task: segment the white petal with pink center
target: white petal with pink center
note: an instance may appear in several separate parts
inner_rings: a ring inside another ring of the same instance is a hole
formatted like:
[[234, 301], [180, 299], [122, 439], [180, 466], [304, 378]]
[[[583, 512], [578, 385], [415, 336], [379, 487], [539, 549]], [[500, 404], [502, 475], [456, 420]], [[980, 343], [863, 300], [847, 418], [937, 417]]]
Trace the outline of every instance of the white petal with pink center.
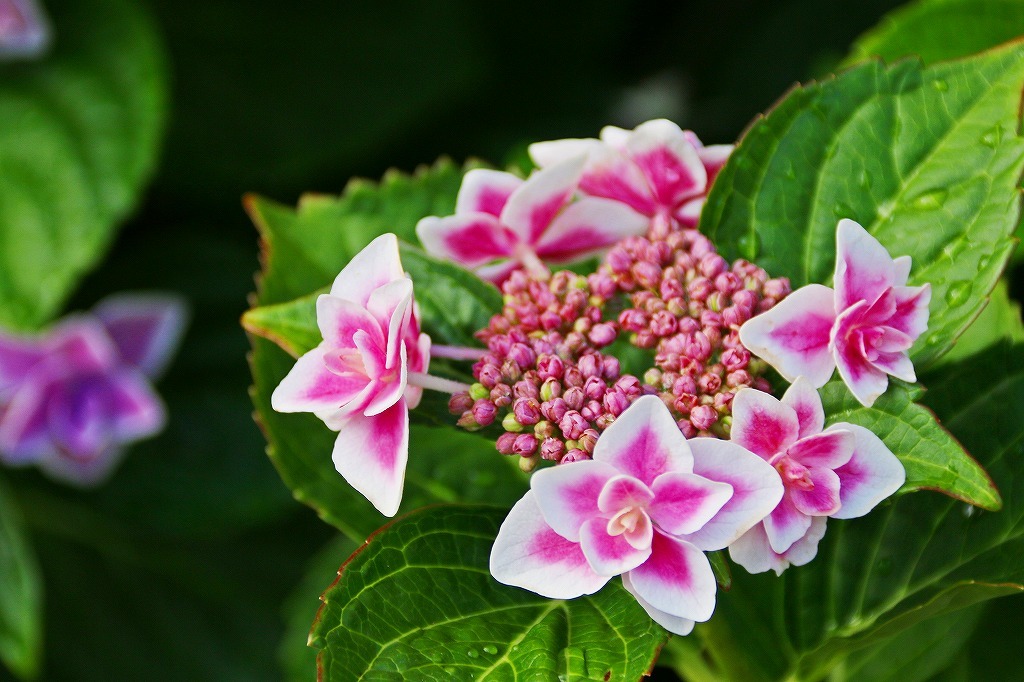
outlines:
[[544, 269], [541, 259], [561, 263], [580, 259], [607, 248], [627, 236], [642, 234], [647, 222], [627, 206], [583, 200], [574, 204], [587, 150], [574, 147], [574, 153], [522, 180], [511, 174], [488, 170], [474, 170], [466, 174], [458, 197], [455, 215], [441, 218], [429, 217], [420, 220], [416, 229], [423, 247], [433, 256], [450, 260], [472, 269], [483, 278], [499, 283], [519, 267], [538, 272]]
[[824, 414], [820, 398], [807, 380], [799, 378], [780, 400], [753, 389], [740, 389], [733, 401], [732, 442], [750, 449], [772, 467], [774, 476], [784, 489], [784, 494], [767, 516], [729, 548], [732, 558], [752, 572], [774, 570], [781, 573], [789, 564], [805, 563], [812, 558], [824, 528], [824, 517], [847, 518], [863, 515], [902, 486], [905, 476], [903, 466], [878, 437], [862, 427], [839, 422], [823, 432]]
[[317, 299], [317, 322], [324, 339], [318, 347], [303, 355], [271, 395], [272, 408], [281, 412], [312, 412], [338, 433], [332, 457], [336, 470], [382, 513], [391, 517], [397, 512], [402, 496], [408, 451], [409, 407], [419, 402], [422, 387], [409, 385], [413, 374], [421, 376], [429, 364], [430, 338], [419, 332], [411, 281], [404, 273], [399, 257], [397, 237], [389, 234], [377, 238], [351, 260], [334, 281], [331, 292]]
[[727, 145], [704, 146], [692, 131], [684, 131], [670, 121], [660, 119], [645, 122], [632, 131], [610, 126], [603, 128], [599, 139], [569, 139], [535, 143], [529, 147], [530, 156], [539, 167], [546, 168], [574, 157], [584, 157], [586, 162], [579, 184], [580, 191], [592, 197], [600, 197], [620, 202], [654, 221], [673, 220], [686, 227], [695, 227], [707, 189], [733, 149]]
[[927, 328], [931, 290], [929, 284], [913, 287], [905, 286], [912, 265], [908, 256], [892, 259], [882, 244], [853, 220], [843, 219], [837, 226], [834, 290], [819, 284], [810, 284], [795, 291], [773, 308], [748, 320], [740, 329], [740, 339], [747, 348], [773, 366], [789, 381], [803, 375], [816, 387], [824, 386], [835, 367], [853, 395], [865, 406], [870, 406], [887, 389], [889, 375], [911, 382], [917, 379], [908, 354], [913, 343]]
[[704, 549], [720, 549], [759, 522], [777, 503], [783, 492], [778, 476], [765, 461], [735, 445], [718, 441], [722, 447], [699, 445], [700, 457], [696, 458], [663, 402], [657, 396], [644, 396], [636, 400], [598, 439], [593, 460], [560, 465], [534, 473], [530, 491], [513, 509], [500, 528], [491, 556], [491, 571], [497, 580], [548, 596], [589, 594], [600, 580], [622, 574], [625, 586], [656, 621], [680, 635], [689, 633], [694, 621], [706, 621], [714, 610], [716, 582]]

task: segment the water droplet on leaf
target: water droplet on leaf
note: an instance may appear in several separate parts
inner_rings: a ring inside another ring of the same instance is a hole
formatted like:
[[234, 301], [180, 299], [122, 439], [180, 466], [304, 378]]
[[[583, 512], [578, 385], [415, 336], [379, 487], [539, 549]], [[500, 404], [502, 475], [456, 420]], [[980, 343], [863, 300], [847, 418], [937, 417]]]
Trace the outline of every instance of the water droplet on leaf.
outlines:
[[913, 199], [912, 204], [915, 208], [922, 210], [934, 210], [942, 207], [948, 195], [948, 190], [944, 188], [937, 189], [925, 192]]
[[738, 246], [740, 251], [744, 257], [752, 261], [758, 257], [761, 247], [760, 238], [756, 232], [742, 234], [737, 241]]
[[951, 307], [958, 307], [966, 303], [969, 298], [973, 288], [973, 282], [966, 280], [962, 280], [951, 283], [945, 294], [945, 301]]
[[470, 658], [474, 659], [478, 657], [479, 657], [479, 653], [477, 650], [473, 649], [469, 649], [467, 652], [467, 656]]
[[493, 655], [497, 654], [498, 650], [496, 646], [492, 645], [488, 645], [483, 647], [483, 651], [488, 654]]
[[948, 83], [944, 80], [939, 79], [932, 82], [932, 86], [938, 91], [943, 92], [947, 91], [949, 87]]
[[1002, 125], [996, 125], [996, 126], [984, 134], [981, 139], [981, 143], [987, 146], [994, 148], [999, 145], [1003, 137], [1003, 129]]

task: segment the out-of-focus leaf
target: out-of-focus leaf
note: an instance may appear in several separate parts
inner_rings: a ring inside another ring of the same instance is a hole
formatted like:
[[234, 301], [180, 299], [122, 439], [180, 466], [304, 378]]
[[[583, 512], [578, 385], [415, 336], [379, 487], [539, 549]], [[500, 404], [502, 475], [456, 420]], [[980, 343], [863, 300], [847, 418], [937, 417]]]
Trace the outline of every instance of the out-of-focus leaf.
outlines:
[[1024, 46], [1018, 43], [974, 57], [923, 68], [918, 60], [905, 60], [887, 67], [879, 61], [867, 62], [829, 80], [793, 89], [776, 107], [749, 128], [711, 189], [700, 224], [726, 257], [755, 260], [774, 276], [788, 276], [796, 287], [812, 282], [829, 283], [834, 268], [836, 223], [842, 217], [857, 220], [895, 256], [912, 255], [911, 285], [932, 284], [929, 331], [916, 344], [911, 354], [919, 368], [941, 356], [979, 313], [1013, 249], [1012, 235], [1020, 215], [1019, 179], [1024, 168], [1024, 140], [1018, 132], [1020, 96], [1024, 82]]
[[0, 67], [0, 239], [0, 325], [32, 329], [51, 318], [80, 279], [106, 251], [118, 224], [134, 208], [143, 185], [154, 168], [165, 116], [166, 78], [163, 48], [145, 8], [128, 0], [72, 0], [53, 4], [54, 40], [53, 53], [41, 60], [25, 64], [5, 64]]
[[989, 302], [975, 321], [957, 341], [955, 346], [942, 359], [942, 363], [955, 362], [967, 358], [1000, 341], [1007, 340], [1013, 342], [1024, 342], [1024, 324], [1022, 320], [1020, 303], [1010, 299], [1006, 280], [1001, 280], [992, 292]]
[[649, 671], [668, 634], [653, 622], [617, 579], [596, 594], [566, 601], [547, 599], [525, 590], [499, 584], [489, 575], [488, 562], [491, 546], [506, 512], [492, 507], [433, 507], [410, 514], [378, 532], [342, 566], [338, 580], [327, 590], [311, 636], [312, 644], [322, 650], [317, 662], [321, 679], [330, 682], [355, 679], [490, 680], [538, 679], [551, 680], [637, 680]]
[[19, 510], [7, 487], [4, 483], [0, 488], [0, 661], [21, 678], [34, 678], [39, 671], [42, 648], [42, 584], [34, 552], [30, 546]]
[[309, 644], [309, 631], [321, 604], [320, 599], [326, 582], [356, 549], [356, 543], [343, 535], [339, 534], [325, 545], [309, 562], [304, 578], [286, 600], [283, 607], [286, 626], [286, 630], [278, 650], [278, 659], [288, 682], [308, 682], [313, 678], [318, 650]]

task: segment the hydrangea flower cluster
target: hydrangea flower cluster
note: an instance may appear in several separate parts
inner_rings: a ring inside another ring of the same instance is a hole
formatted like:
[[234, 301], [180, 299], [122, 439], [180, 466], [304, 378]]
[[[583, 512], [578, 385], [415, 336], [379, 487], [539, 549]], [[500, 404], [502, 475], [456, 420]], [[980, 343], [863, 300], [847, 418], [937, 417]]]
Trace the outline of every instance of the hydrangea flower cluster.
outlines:
[[[838, 225], [835, 290], [815, 283], [791, 293], [789, 283], [742, 259], [730, 264], [695, 227], [706, 191], [732, 147], [704, 147], [695, 136], [666, 121], [652, 121], [630, 131], [606, 127], [599, 140], [562, 140], [532, 145], [530, 152], [540, 169], [525, 180], [506, 173], [479, 170], [467, 172], [454, 216], [423, 218], [416, 229], [428, 252], [461, 263], [501, 286], [505, 305], [477, 335], [486, 349], [434, 347], [435, 355], [473, 361], [474, 385], [463, 385], [426, 375], [431, 343], [420, 331], [410, 283], [402, 271], [393, 234], [379, 238], [349, 264], [317, 306], [324, 343], [301, 358], [273, 395], [276, 410], [314, 412], [339, 434], [334, 457], [338, 470], [385, 514], [394, 514], [400, 500], [408, 441], [408, 413], [425, 387], [449, 392], [449, 408], [463, 428], [493, 430], [499, 453], [518, 456], [522, 470], [533, 473], [530, 490], [508, 515], [495, 542], [489, 567], [496, 580], [563, 600], [592, 593], [617, 576], [656, 622], [681, 635], [712, 615], [717, 585], [705, 552], [729, 549], [732, 559], [752, 572], [781, 571], [813, 559], [829, 518], [848, 519], [864, 515], [904, 485], [904, 467], [878, 436], [852, 423], [827, 423], [818, 389], [836, 369], [859, 401], [870, 405], [886, 388], [889, 375], [915, 380], [907, 351], [927, 326], [929, 287], [908, 287], [909, 257], [893, 258], [865, 229], [846, 219]], [[622, 339], [648, 354], [648, 364], [635, 375], [624, 372], [617, 353]], [[576, 259], [607, 249], [597, 270], [586, 276], [545, 266]], [[771, 366], [791, 384], [779, 400], [766, 373]]]
[[122, 294], [102, 300], [92, 311], [67, 317], [43, 335], [27, 336], [0, 333], [0, 461], [13, 466], [36, 465], [53, 478], [76, 485], [93, 485], [103, 480], [118, 462], [126, 445], [159, 433], [166, 423], [166, 409], [150, 383], [163, 372], [178, 344], [186, 321], [185, 306], [176, 296]]

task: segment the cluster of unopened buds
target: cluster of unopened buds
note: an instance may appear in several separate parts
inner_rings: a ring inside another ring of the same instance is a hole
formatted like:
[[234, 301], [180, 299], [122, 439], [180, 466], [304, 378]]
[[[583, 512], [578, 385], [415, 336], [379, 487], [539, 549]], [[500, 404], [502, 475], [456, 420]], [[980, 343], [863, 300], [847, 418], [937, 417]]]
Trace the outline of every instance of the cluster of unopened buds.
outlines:
[[[485, 348], [432, 347], [420, 328], [410, 280], [403, 274], [393, 236], [380, 237], [349, 264], [317, 305], [323, 344], [303, 357], [273, 395], [276, 410], [314, 412], [339, 434], [333, 457], [338, 471], [386, 515], [398, 511], [408, 447], [408, 414], [424, 388], [447, 391], [459, 427], [493, 433], [499, 453], [518, 456], [521, 469], [532, 473], [530, 490], [506, 517], [491, 553], [491, 573], [501, 582], [562, 599], [593, 593], [617, 575], [655, 621], [681, 635], [712, 615], [717, 585], [706, 552], [729, 548], [732, 559], [752, 572], [781, 571], [814, 558], [828, 518], [862, 517], [904, 484], [904, 466], [877, 436], [863, 427], [840, 422], [828, 426], [818, 391], [837, 369], [855, 397], [868, 406], [886, 390], [889, 375], [915, 381], [907, 351], [927, 326], [930, 288], [907, 286], [910, 258], [894, 258], [858, 224], [846, 219], [837, 227], [835, 289], [813, 284], [791, 292], [789, 283], [742, 259], [730, 264], [695, 227], [705, 196], [731, 147], [704, 147], [694, 135], [666, 121], [651, 121], [632, 131], [606, 127], [599, 140], [564, 140], [533, 145], [530, 152], [540, 169], [528, 178], [486, 169], [467, 172], [452, 216], [423, 218], [417, 233], [431, 255], [454, 261], [501, 286], [505, 304], [476, 335]], [[472, 361], [473, 384], [465, 385], [426, 374], [430, 355]], [[604, 254], [590, 275], [548, 270], [548, 264], [576, 261]], [[769, 372], [772, 368], [791, 385], [777, 398]]]

